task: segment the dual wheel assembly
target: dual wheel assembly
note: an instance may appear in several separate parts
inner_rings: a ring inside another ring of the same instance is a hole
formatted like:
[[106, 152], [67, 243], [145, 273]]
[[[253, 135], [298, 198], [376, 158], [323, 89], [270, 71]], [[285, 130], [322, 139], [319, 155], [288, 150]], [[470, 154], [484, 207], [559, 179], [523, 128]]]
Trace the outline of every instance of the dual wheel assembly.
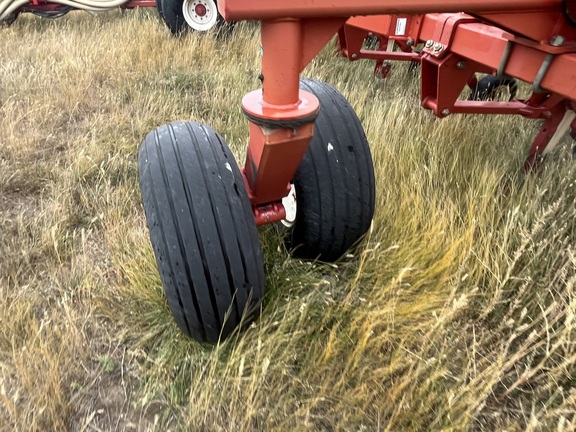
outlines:
[[[175, 122], [158, 128], [145, 138], [139, 153], [139, 171], [141, 192], [152, 245], [169, 306], [180, 329], [187, 335], [200, 342], [215, 343], [226, 338], [237, 329], [249, 324], [258, 317], [265, 292], [265, 279], [263, 261], [254, 213], [245, 185], [244, 178], [228, 146], [221, 136], [208, 126], [192, 122]], [[343, 96], [328, 84], [314, 80], [302, 80], [300, 87], [316, 96], [320, 103], [320, 111], [315, 123], [314, 137], [293, 178], [292, 189], [295, 195], [296, 213], [286, 241], [296, 257], [333, 261], [339, 258], [365, 234], [370, 226], [374, 212], [375, 190], [373, 163], [365, 133], [353, 109]]]

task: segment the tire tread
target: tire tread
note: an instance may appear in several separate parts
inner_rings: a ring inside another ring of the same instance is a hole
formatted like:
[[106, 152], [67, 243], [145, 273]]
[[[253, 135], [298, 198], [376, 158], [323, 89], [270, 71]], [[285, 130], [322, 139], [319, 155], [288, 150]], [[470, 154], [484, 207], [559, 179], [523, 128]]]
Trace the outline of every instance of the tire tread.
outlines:
[[304, 258], [319, 258], [326, 261], [334, 261], [347, 251], [369, 228], [374, 210], [374, 173], [370, 151], [362, 126], [352, 107], [338, 91], [321, 81], [307, 79], [301, 81], [301, 88], [316, 95], [320, 101], [321, 106], [320, 113], [316, 121], [314, 137], [294, 178], [298, 207], [297, 219], [291, 238], [291, 245], [295, 247], [294, 254]]
[[217, 342], [221, 335], [226, 338], [241, 322], [247, 309], [256, 309], [264, 294], [264, 273], [256, 226], [240, 172], [232, 154], [222, 138], [209, 127], [195, 123], [176, 122], [159, 128], [147, 136], [141, 147], [139, 161], [141, 190], [152, 242], [160, 274], [169, 304], [178, 325], [186, 334], [202, 342]]

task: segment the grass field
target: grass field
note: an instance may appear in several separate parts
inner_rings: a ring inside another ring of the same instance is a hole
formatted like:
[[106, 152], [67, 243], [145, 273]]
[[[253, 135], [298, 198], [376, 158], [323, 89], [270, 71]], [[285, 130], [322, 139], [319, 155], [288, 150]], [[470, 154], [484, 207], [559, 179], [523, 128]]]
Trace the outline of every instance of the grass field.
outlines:
[[258, 86], [260, 58], [257, 26], [243, 24], [226, 43], [209, 36], [171, 37], [152, 11], [91, 15], [78, 12], [51, 22], [26, 15], [0, 33], [0, 431], [226, 431], [573, 430], [576, 426], [576, 335], [573, 328], [576, 309], [576, 170], [569, 141], [550, 158], [540, 176], [524, 176], [521, 165], [539, 124], [517, 117], [454, 116], [440, 121], [418, 107], [418, 79], [399, 64], [388, 81], [375, 81], [370, 63], [348, 63], [327, 49], [305, 70], [305, 75], [330, 82], [352, 102], [366, 130], [376, 166], [377, 200], [374, 224], [363, 243], [335, 265], [291, 260], [273, 226], [260, 230], [267, 272], [267, 294], [261, 318], [249, 330], [217, 347], [202, 346], [180, 335], [166, 304], [146, 228], [138, 186], [137, 159], [138, 145], [151, 129], [176, 119], [207, 122], [224, 136], [241, 162], [246, 148], [247, 126], [240, 109], [241, 96]]

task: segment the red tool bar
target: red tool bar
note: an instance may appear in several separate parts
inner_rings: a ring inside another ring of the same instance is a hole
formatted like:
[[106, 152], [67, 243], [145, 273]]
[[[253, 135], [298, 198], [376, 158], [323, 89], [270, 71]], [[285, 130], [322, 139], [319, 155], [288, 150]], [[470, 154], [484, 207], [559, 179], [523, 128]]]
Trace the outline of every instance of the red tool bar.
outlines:
[[335, 17], [345, 17], [363, 15], [372, 15], [415, 14], [441, 12], [453, 13], [464, 12], [471, 13], [512, 12], [540, 12], [554, 10], [559, 12], [562, 0], [396, 0], [313, 0], [219, 0], [218, 5], [221, 14], [228, 20], [265, 20], [289, 17], [294, 18]]
[[[510, 40], [514, 40], [512, 35], [503, 30], [480, 23], [463, 23], [453, 31], [450, 52], [484, 65], [496, 71], [505, 55], [507, 45]], [[564, 96], [572, 100], [576, 100], [576, 54], [566, 53], [555, 57], [548, 67], [540, 85], [542, 89]], [[534, 83], [539, 71], [546, 59], [546, 53], [534, 47], [514, 43], [509, 54], [502, 71], [505, 75], [517, 78], [525, 82]], [[433, 39], [435, 30], [442, 23], [440, 15], [430, 14], [425, 16], [420, 38], [424, 40]]]

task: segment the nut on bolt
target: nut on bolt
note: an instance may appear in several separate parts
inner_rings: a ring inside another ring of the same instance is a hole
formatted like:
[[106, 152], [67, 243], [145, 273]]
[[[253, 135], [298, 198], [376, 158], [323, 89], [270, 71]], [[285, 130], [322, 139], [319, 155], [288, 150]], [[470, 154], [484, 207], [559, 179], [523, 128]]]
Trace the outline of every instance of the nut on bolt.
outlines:
[[425, 48], [432, 48], [434, 44], [435, 43], [431, 40], [427, 40], [425, 44]]
[[351, 56], [352, 59], [357, 59], [358, 57], [359, 56], [355, 53], [354, 52]]
[[411, 47], [414, 46], [415, 42], [413, 38], [412, 40], [411, 38], [406, 41], [406, 45]]
[[556, 35], [552, 37], [550, 41], [550, 45], [555, 47], [559, 47], [563, 45], [565, 41], [565, 38], [561, 35]]
[[441, 110], [441, 114], [444, 116], [446, 116], [450, 114], [450, 110], [447, 108]]
[[441, 52], [444, 48], [442, 44], [437, 42], [433, 44], [433, 51], [439, 53], [437, 52]]

